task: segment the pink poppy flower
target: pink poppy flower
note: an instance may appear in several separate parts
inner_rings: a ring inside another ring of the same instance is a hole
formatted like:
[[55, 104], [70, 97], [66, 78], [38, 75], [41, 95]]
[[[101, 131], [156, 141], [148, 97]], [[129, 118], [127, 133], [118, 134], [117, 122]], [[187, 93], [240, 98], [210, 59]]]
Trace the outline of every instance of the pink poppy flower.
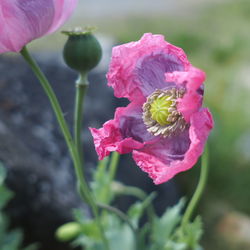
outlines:
[[138, 42], [133, 42], [119, 46], [113, 48], [112, 59], [107, 77], [109, 86], [113, 86], [116, 97], [127, 97], [131, 102], [127, 107], [117, 108], [114, 119], [106, 122], [101, 129], [90, 128], [93, 137], [96, 150], [100, 160], [109, 155], [113, 150], [122, 154], [131, 152], [137, 165], [153, 179], [155, 184], [160, 184], [167, 181], [180, 172], [190, 169], [197, 161], [202, 152], [209, 133], [213, 126], [213, 119], [208, 109], [202, 107], [203, 93], [203, 83], [205, 79], [205, 73], [190, 64], [183, 50], [165, 41], [162, 35], [145, 34]]
[[78, 0], [1, 0], [0, 3], [0, 53], [11, 51], [14, 52], [19, 52], [26, 44], [35, 39], [41, 37], [45, 35], [53, 32], [61, 26], [68, 18], [72, 12], [76, 5]]

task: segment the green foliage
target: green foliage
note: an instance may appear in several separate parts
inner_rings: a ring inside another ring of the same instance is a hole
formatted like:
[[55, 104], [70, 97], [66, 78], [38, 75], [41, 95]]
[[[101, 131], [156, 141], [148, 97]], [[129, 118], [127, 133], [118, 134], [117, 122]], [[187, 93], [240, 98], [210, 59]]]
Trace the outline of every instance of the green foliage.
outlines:
[[162, 216], [158, 218], [158, 217], [154, 218], [152, 230], [152, 246], [150, 250], [159, 250], [163, 249], [165, 245], [169, 240], [172, 234], [177, 226], [180, 222], [181, 218], [181, 211], [183, 208], [184, 204], [184, 200], [182, 199], [177, 205], [171, 208], [167, 209], [163, 215]]
[[[101, 214], [101, 221], [104, 228], [104, 231], [109, 243], [110, 250], [135, 250], [139, 249], [148, 250], [200, 250], [199, 242], [202, 232], [202, 224], [200, 219], [198, 216], [193, 223], [189, 223], [184, 229], [179, 226], [182, 217], [181, 212], [184, 206], [184, 199], [181, 199], [179, 203], [173, 207], [166, 210], [160, 218], [154, 212], [152, 202], [156, 195], [154, 192], [141, 200], [131, 205], [126, 214], [123, 214], [124, 217], [120, 216], [113, 211], [103, 211]], [[75, 222], [71, 222], [64, 225], [58, 229], [58, 232], [69, 225], [77, 225], [77, 232], [74, 236], [70, 230], [69, 235], [67, 235], [67, 230], [65, 230], [66, 234], [61, 238], [57, 232], [57, 237], [62, 240], [71, 240], [73, 235], [74, 240], [71, 245], [75, 247], [81, 246], [83, 249], [90, 250], [103, 250], [105, 249], [102, 242], [99, 230], [95, 221], [87, 215], [84, 211], [78, 210], [74, 211]], [[140, 225], [141, 219], [143, 216], [147, 216], [147, 221], [144, 225]]]
[[135, 228], [138, 228], [139, 224], [139, 221], [142, 216], [147, 208], [148, 208], [155, 197], [156, 195], [155, 193], [151, 193], [148, 197], [145, 198], [145, 200], [138, 202], [137, 202], [130, 207], [128, 211], [128, 217], [129, 217], [131, 222]]
[[0, 210], [2, 210], [9, 200], [13, 197], [13, 193], [9, 190], [7, 188], [4, 184], [4, 183], [6, 176], [6, 172], [4, 168], [0, 162]]
[[108, 204], [114, 199], [114, 194], [115, 193], [111, 192], [112, 184], [114, 177], [114, 171], [115, 173], [114, 166], [114, 161], [116, 161], [119, 156], [116, 152], [112, 154], [112, 158], [108, 157], [101, 161], [100, 160], [96, 170], [93, 175], [93, 180], [91, 184], [91, 187], [94, 195], [97, 201], [101, 203]]
[[2, 210], [13, 196], [13, 193], [6, 187], [4, 183], [6, 176], [6, 171], [0, 162], [0, 249], [3, 250], [33, 250], [37, 249], [36, 245], [34, 244], [29, 246], [25, 248], [21, 248], [23, 237], [22, 231], [18, 229], [13, 230], [9, 230], [9, 224], [7, 216], [6, 216]]
[[118, 250], [116, 249], [125, 250], [135, 250], [135, 244], [136, 246], [135, 240], [135, 236], [133, 232], [129, 226], [125, 223], [121, 221], [118, 217], [113, 214], [112, 214], [108, 216], [108, 221], [109, 221], [107, 230], [107, 234], [110, 244], [110, 246], [111, 250]]
[[198, 216], [192, 223], [188, 223], [183, 229], [183, 227], [179, 227], [175, 232], [172, 237], [172, 239], [168, 241], [165, 245], [164, 250], [200, 250], [204, 249], [199, 245], [199, 242], [203, 232], [201, 218]]
[[[181, 199], [179, 203], [173, 207], [166, 210], [160, 218], [155, 214], [152, 202], [156, 196], [155, 192], [148, 195], [139, 188], [125, 185], [114, 181], [119, 156], [116, 153], [112, 155], [111, 159], [107, 158], [99, 162], [98, 166], [93, 175], [93, 179], [91, 186], [93, 192], [96, 200], [99, 205], [99, 218], [109, 244], [110, 250], [135, 250], [139, 249], [148, 250], [200, 250], [199, 242], [202, 232], [201, 226], [202, 226], [200, 218], [198, 218], [192, 223], [187, 224], [185, 228], [179, 226], [182, 217], [181, 212], [184, 206], [184, 199]], [[64, 224], [57, 230], [56, 235], [59, 240], [64, 241], [72, 241], [72, 247], [81, 247], [86, 250], [105, 250], [97, 223], [89, 214], [81, 210], [74, 210], [74, 215], [75, 221]], [[112, 203], [115, 199], [117, 195], [131, 195], [139, 199], [131, 205], [126, 213], [112, 207]], [[142, 225], [142, 218], [146, 218], [146, 223]]]
[[[105, 233], [109, 241], [110, 250], [118, 250], [116, 249], [125, 250], [133, 250], [135, 246], [135, 242], [133, 233], [130, 228], [127, 224], [122, 222], [118, 217], [111, 213], [110, 214], [104, 213], [102, 217], [104, 223], [104, 227]], [[88, 250], [103, 250], [105, 249], [101, 240], [100, 234], [96, 224], [94, 220], [88, 218], [79, 210], [75, 210], [75, 216], [77, 221], [81, 226], [81, 234], [75, 238], [72, 244], [75, 248], [77, 246], [81, 246]]]

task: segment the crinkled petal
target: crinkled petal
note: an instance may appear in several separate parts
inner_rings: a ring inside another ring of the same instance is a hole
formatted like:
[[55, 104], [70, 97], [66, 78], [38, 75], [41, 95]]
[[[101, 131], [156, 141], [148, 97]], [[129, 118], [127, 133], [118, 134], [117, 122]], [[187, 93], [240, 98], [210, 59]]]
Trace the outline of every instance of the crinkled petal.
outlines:
[[185, 119], [188, 124], [189, 124], [191, 115], [199, 110], [202, 104], [203, 96], [203, 84], [205, 80], [206, 77], [204, 72], [194, 67], [190, 67], [189, 71], [184, 72], [180, 71], [176, 71], [171, 73], [166, 73], [166, 81], [171, 81], [173, 82], [177, 85], [185, 87], [186, 91], [184, 96], [183, 97], [178, 99], [178, 103], [177, 108], [181, 113]]
[[120, 133], [119, 127], [118, 129], [113, 119], [104, 124], [103, 128], [100, 129], [90, 128], [90, 130], [94, 139], [94, 142], [95, 146], [98, 156], [99, 160], [103, 160], [102, 159], [110, 154], [110, 152], [116, 151], [120, 153], [121, 154], [129, 153], [134, 149], [138, 149], [143, 147], [143, 144], [134, 140], [131, 138], [127, 138], [123, 139]]
[[0, 31], [1, 35], [0, 40], [0, 53], [11, 51], [14, 52], [19, 52], [23, 47], [25, 45], [31, 41], [44, 35], [52, 32], [60, 26], [68, 17], [71, 13], [77, 2], [77, 0], [41, 0], [37, 1], [33, 0], [1, 0], [0, 5]]
[[211, 115], [207, 108], [193, 114], [190, 118], [190, 127], [188, 131], [178, 136], [178, 138], [166, 139], [169, 141], [161, 141], [161, 143], [156, 143], [153, 145], [149, 145], [142, 149], [133, 151], [133, 157], [139, 167], [144, 171], [148, 173], [153, 180], [155, 184], [160, 184], [167, 181], [173, 177], [180, 172], [185, 171], [193, 167], [202, 153], [209, 133], [213, 126], [213, 120]]
[[112, 151], [116, 151], [122, 154], [132, 152], [132, 150], [141, 148], [148, 143], [152, 143], [158, 139], [146, 131], [146, 127], [142, 120], [142, 104], [133, 102], [126, 107], [116, 109], [115, 118], [109, 121], [104, 124], [103, 128], [98, 129], [90, 128], [94, 141], [95, 147], [99, 157], [99, 159], [103, 159], [106, 156]]
[[132, 42], [122, 45], [114, 47], [112, 53], [112, 58], [109, 71], [107, 75], [108, 81], [108, 85], [113, 87], [114, 89], [115, 96], [120, 97], [125, 97], [131, 100], [136, 100], [140, 96], [147, 96], [152, 93], [156, 89], [165, 87], [169, 83], [166, 83], [164, 74], [167, 72], [172, 72], [178, 70], [188, 70], [190, 64], [183, 50], [165, 41], [163, 35], [153, 35], [150, 33], [146, 33], [138, 42]]

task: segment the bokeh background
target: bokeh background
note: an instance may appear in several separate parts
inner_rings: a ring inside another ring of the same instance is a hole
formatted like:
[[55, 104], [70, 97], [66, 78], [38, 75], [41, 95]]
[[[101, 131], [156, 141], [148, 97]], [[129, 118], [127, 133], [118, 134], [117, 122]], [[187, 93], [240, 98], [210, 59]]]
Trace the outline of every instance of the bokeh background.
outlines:
[[[218, 250], [223, 249], [250, 249], [250, 170], [250, 35], [250, 1], [240, 0], [236, 1], [222, 0], [213, 1], [201, 0], [185, 0], [181, 1], [169, 0], [158, 0], [154, 1], [146, 0], [135, 1], [131, 0], [124, 1], [118, 0], [80, 0], [79, 5], [71, 20], [65, 25], [64, 30], [73, 26], [98, 26], [97, 34], [104, 48], [104, 58], [97, 71], [107, 72], [112, 45], [138, 40], [145, 32], [164, 34], [166, 39], [175, 45], [183, 48], [192, 64], [204, 70], [208, 76], [205, 85], [205, 105], [209, 107], [215, 119], [215, 127], [209, 139], [210, 159], [210, 171], [208, 185], [199, 208], [199, 213], [203, 215], [205, 233], [203, 239], [203, 243], [206, 249]], [[51, 56], [59, 54], [65, 41], [64, 36], [58, 32], [49, 36], [33, 42], [30, 46], [31, 50], [36, 53], [48, 52]], [[193, 170], [177, 175], [176, 180], [182, 193], [188, 197], [192, 195], [199, 176], [199, 163]]]

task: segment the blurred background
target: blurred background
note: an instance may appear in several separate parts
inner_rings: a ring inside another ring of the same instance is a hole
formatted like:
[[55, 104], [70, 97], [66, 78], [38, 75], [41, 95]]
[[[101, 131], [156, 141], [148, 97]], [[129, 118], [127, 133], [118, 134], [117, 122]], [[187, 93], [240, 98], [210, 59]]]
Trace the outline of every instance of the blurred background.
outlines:
[[[75, 26], [98, 26], [97, 34], [104, 49], [104, 56], [100, 66], [95, 71], [99, 76], [93, 78], [93, 88], [98, 88], [97, 80], [104, 83], [101, 87], [105, 88], [105, 74], [107, 70], [112, 46], [138, 39], [147, 32], [165, 35], [166, 40], [184, 49], [191, 63], [205, 71], [207, 75], [207, 79], [205, 83], [205, 106], [209, 107], [213, 114], [215, 121], [215, 127], [209, 139], [210, 157], [210, 174], [207, 188], [198, 211], [203, 217], [205, 233], [203, 239], [203, 244], [206, 249], [218, 250], [223, 249], [250, 249], [250, 199], [249, 195], [250, 185], [250, 85], [250, 1], [208, 0], [185, 0], [181, 1], [167, 0], [158, 0], [154, 1], [146, 0], [135, 1], [131, 0], [124, 1], [114, 0], [80, 0], [79, 5], [71, 20], [62, 28], [66, 29]], [[53, 61], [59, 64], [62, 63], [61, 52], [65, 39], [63, 35], [59, 32], [33, 42], [30, 46], [41, 62]], [[179, 196], [184, 195], [190, 198], [198, 181], [199, 171], [199, 166], [189, 171], [178, 175], [175, 179], [177, 183]], [[111, 117], [113, 111], [110, 111], [107, 117], [101, 117], [104, 121]], [[93, 126], [100, 127], [101, 123], [92, 121]]]

